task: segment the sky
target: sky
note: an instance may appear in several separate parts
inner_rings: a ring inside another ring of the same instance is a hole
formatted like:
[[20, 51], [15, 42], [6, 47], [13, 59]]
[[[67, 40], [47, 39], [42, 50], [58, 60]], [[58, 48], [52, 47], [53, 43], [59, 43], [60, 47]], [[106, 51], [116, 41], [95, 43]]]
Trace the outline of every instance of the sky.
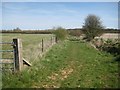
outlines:
[[[0, 11], [2, 11], [2, 29], [13, 29], [17, 27], [18, 27], [21, 29], [42, 29], [40, 30], [47, 29], [51, 29], [51, 28], [60, 26], [64, 28], [80, 28], [84, 25], [84, 21], [86, 17], [90, 14], [92, 14], [96, 15], [100, 17], [103, 25], [107, 28], [118, 28], [118, 3], [116, 2], [14, 2], [14, 0], [12, 0], [9, 2], [7, 2], [11, 0], [5, 0], [2, 2], [2, 6], [0, 3]], [[39, 0], [35, 0], [33, 1], [37, 1]], [[0, 24], [1, 26], [1, 21]]]
[[2, 2], [118, 2], [120, 0], [2, 0]]

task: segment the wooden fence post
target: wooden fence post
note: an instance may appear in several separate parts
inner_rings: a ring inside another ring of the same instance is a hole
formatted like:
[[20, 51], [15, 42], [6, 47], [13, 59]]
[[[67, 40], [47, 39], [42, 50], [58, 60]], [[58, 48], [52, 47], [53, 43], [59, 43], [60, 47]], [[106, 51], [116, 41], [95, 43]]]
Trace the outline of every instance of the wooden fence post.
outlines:
[[52, 44], [52, 36], [51, 38], [51, 46]]
[[58, 40], [57, 39], [57, 35], [55, 38], [55, 39], [56, 44]]
[[21, 39], [13, 39], [14, 44], [13, 48], [14, 46], [14, 51], [15, 65], [15, 71], [21, 71], [23, 66], [22, 53], [22, 44]]
[[44, 44], [43, 43], [44, 43], [42, 38], [42, 52], [43, 52]]

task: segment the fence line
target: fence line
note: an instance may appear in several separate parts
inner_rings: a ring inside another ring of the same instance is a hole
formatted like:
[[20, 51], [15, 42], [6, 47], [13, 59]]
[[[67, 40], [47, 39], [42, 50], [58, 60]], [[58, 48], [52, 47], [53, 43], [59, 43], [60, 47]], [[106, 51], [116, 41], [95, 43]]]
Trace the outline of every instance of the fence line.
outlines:
[[[25, 63], [26, 64], [29, 66], [31, 66], [29, 62], [28, 63], [29, 60], [24, 59], [22, 53], [22, 43], [21, 39], [13, 39], [13, 40], [12, 44], [11, 42], [0, 42], [1, 45], [9, 44], [13, 46], [13, 50], [0, 50], [0, 52], [13, 52], [13, 56], [15, 57], [11, 58], [7, 57], [8, 58], [2, 58], [1, 57], [0, 62], [3, 66], [3, 64], [13, 64], [13, 66], [14, 72], [19, 71], [21, 71], [23, 68]], [[46, 41], [43, 37], [41, 40], [42, 42], [40, 43], [42, 44], [37, 46], [41, 47], [38, 53], [39, 56], [40, 54], [41, 58], [44, 54], [45, 56], [45, 54], [52, 46], [53, 45], [56, 43], [57, 43], [57, 39], [54, 35], [54, 37], [52, 37], [48, 40]], [[3, 67], [2, 67], [3, 70], [7, 68]]]

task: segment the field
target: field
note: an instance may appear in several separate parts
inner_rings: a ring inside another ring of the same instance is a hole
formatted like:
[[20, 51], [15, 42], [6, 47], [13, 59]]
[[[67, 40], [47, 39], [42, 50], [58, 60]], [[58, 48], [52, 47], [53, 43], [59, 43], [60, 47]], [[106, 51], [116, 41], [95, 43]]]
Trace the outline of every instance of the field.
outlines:
[[[13, 38], [20, 38], [22, 40], [23, 52], [22, 50], [23, 54], [23, 57], [29, 61], [31, 62], [38, 57], [41, 52], [41, 43], [43, 38], [44, 40], [44, 45], [45, 43], [44, 48], [47, 49], [47, 48], [51, 42], [51, 37], [55, 36], [51, 34], [2, 34], [2, 42], [12, 42], [13, 40]], [[13, 48], [9, 46], [11, 45], [3, 45], [3, 50], [10, 50]], [[6, 53], [3, 53], [3, 58], [7, 56], [6, 55]], [[13, 57], [11, 52], [11, 56], [9, 53], [9, 56], [6, 57], [9, 57]]]
[[[5, 41], [12, 41], [13, 36], [14, 37], [19, 37], [22, 39], [23, 43], [23, 54], [26, 59], [29, 60], [32, 64], [32, 67], [27, 68], [21, 72], [16, 74], [6, 73], [3, 74], [2, 79], [3, 88], [27, 88], [25, 87], [34, 88], [39, 88], [46, 87], [44, 88], [53, 87], [68, 87], [72, 88], [76, 87], [85, 88], [118, 88], [118, 62], [115, 61], [115, 57], [109, 53], [101, 52], [97, 50], [96, 50], [87, 43], [81, 40], [80, 41], [72, 40], [66, 40], [62, 42], [60, 42], [52, 46], [52, 47], [46, 54], [46, 55], [41, 58], [39, 56], [39, 50], [38, 46], [41, 41], [41, 38], [46, 38], [46, 40], [50, 40], [51, 35], [32, 34], [21, 34], [17, 35], [11, 34], [4, 34], [1, 36], [3, 36], [2, 40]], [[32, 60], [36, 61], [32, 63], [32, 61]]]

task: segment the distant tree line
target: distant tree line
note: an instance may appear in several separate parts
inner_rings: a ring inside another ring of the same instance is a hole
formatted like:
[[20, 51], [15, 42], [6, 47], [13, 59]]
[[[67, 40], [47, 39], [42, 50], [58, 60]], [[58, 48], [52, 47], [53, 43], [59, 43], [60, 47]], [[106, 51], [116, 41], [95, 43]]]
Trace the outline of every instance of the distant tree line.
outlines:
[[[84, 34], [84, 29], [80, 28], [82, 29], [67, 29], [69, 34], [69, 35], [76, 36], [81, 36], [79, 35]], [[104, 29], [103, 28], [102, 33], [120, 33], [120, 30], [116, 29]]]
[[52, 34], [52, 30], [19, 30], [21, 29], [17, 30], [13, 29], [14, 30], [4, 30], [0, 31], [0, 33], [15, 33], [28, 34]]
[[[52, 34], [54, 30], [53, 29], [49, 30], [22, 30], [18, 28], [11, 30], [0, 30], [0, 33], [15, 33], [28, 34]], [[67, 30], [69, 35], [75, 36], [79, 36], [84, 33], [82, 28], [79, 28], [75, 29], [65, 29]], [[103, 29], [103, 32], [106, 33], [120, 33], [120, 30], [116, 29]]]
[[120, 33], [120, 29], [104, 29], [104, 33]]

